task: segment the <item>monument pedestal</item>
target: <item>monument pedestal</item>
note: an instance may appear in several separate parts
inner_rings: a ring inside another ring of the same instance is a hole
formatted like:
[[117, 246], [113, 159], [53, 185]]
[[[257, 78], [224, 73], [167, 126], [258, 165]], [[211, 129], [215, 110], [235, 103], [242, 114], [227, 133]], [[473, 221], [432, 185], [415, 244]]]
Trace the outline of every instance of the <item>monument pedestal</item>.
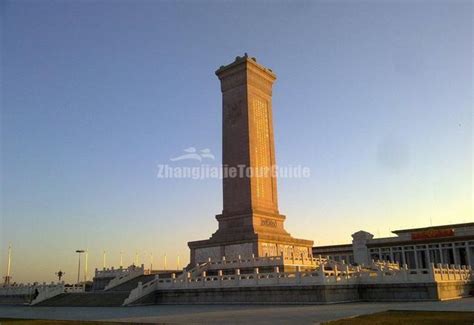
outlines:
[[219, 223], [219, 229], [214, 233], [210, 239], [190, 242], [188, 244], [191, 251], [191, 265], [205, 262], [209, 260], [220, 260], [223, 256], [227, 259], [247, 259], [253, 257], [272, 256], [295, 257], [302, 257], [306, 258], [311, 257], [312, 251], [313, 241], [293, 238], [289, 233], [285, 231], [283, 225], [286, 216], [276, 214], [272, 215], [267, 213], [258, 212], [254, 212], [243, 215], [227, 216], [219, 215], [215, 216]]

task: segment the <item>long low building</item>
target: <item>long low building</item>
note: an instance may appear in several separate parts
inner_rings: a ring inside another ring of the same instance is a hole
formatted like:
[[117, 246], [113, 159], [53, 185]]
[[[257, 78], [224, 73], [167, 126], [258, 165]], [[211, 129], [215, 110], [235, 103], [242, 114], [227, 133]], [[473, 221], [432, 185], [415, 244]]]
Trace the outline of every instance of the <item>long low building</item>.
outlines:
[[454, 224], [421, 228], [407, 229], [392, 231], [397, 237], [374, 238], [374, 234], [364, 231], [358, 231], [352, 235], [352, 244], [321, 246], [313, 247], [313, 256], [318, 255], [327, 256], [337, 261], [343, 260], [351, 264], [368, 264], [373, 260], [383, 260], [395, 262], [413, 269], [418, 268], [427, 268], [430, 263], [438, 263], [470, 266], [474, 268], [474, 222], [472, 223]]

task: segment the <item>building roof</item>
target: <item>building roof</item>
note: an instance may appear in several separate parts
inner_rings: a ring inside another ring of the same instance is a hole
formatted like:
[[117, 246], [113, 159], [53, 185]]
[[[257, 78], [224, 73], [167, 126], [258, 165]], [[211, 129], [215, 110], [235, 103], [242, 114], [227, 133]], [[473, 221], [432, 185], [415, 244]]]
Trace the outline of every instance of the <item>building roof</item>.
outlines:
[[352, 249], [352, 244], [338, 244], [340, 245], [335, 245], [319, 246], [315, 246], [312, 248], [316, 249], [320, 249], [333, 248], [348, 248]]
[[392, 233], [396, 234], [416, 232], [417, 231], [422, 231], [438, 229], [445, 229], [450, 228], [448, 229], [455, 228], [474, 227], [474, 221], [470, 223], [454, 224], [448, 225], [434, 226], [419, 228], [396, 230], [392, 231]]

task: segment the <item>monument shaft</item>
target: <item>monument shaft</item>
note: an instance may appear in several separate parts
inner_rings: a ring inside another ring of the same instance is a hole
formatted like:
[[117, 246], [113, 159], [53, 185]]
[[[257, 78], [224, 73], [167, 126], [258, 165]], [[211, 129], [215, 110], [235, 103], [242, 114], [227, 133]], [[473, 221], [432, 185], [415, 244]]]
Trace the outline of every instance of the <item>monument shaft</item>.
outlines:
[[220, 69], [216, 73], [220, 80], [223, 99], [223, 165], [227, 167], [236, 168], [240, 167], [239, 172], [243, 171], [242, 166], [246, 166], [245, 173], [255, 173], [255, 177], [225, 177], [223, 183], [223, 216], [253, 212], [255, 210], [278, 214], [276, 179], [270, 172], [275, 165], [275, 155], [272, 116], [272, 86], [276, 76], [269, 70], [257, 64], [252, 60], [241, 60]]

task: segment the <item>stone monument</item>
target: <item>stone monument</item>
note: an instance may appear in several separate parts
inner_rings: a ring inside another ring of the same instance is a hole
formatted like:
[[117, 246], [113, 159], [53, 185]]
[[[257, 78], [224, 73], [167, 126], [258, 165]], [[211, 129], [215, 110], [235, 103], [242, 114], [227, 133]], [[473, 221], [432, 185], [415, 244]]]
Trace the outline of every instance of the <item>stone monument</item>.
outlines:
[[257, 63], [256, 59], [246, 54], [227, 66], [222, 66], [215, 72], [221, 83], [223, 102], [223, 169], [229, 171], [233, 168], [237, 175], [229, 173], [223, 177], [223, 212], [215, 217], [218, 221], [218, 230], [207, 240], [188, 242], [191, 252], [190, 264], [193, 265], [213, 259], [264, 256], [311, 257], [313, 241], [293, 238], [284, 228], [285, 216], [278, 213], [277, 180], [272, 170], [276, 166], [272, 117], [272, 86], [277, 77], [272, 71]]

